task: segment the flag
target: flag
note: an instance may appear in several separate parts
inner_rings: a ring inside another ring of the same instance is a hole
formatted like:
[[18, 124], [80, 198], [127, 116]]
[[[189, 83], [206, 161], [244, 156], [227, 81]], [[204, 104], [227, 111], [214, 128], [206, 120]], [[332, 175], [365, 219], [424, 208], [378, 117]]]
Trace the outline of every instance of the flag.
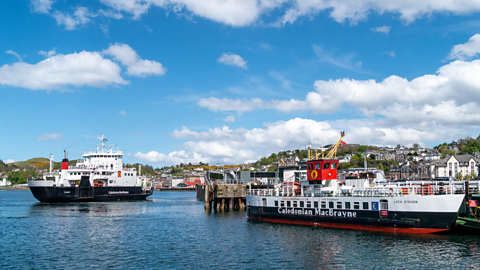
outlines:
[[347, 144], [347, 143], [343, 141], [342, 140], [341, 145], [346, 146]]
[[280, 161], [284, 164], [286, 163], [282, 160], [284, 159], [280, 159]]
[[477, 207], [478, 205], [478, 201], [476, 200], [469, 200], [469, 207]]

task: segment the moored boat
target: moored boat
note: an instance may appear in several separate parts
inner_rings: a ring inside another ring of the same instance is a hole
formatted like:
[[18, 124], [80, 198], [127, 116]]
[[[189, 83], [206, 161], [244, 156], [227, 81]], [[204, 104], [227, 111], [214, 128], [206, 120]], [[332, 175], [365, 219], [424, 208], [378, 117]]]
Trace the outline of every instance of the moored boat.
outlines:
[[83, 159], [79, 161], [73, 166], [69, 165], [66, 153], [62, 162], [61, 170], [57, 172], [52, 171], [53, 158], [50, 156], [50, 170], [40, 178], [27, 181], [28, 186], [36, 199], [43, 203], [74, 202], [110, 201], [133, 200], [142, 200], [153, 194], [153, 187], [150, 189], [147, 188], [146, 178], [142, 178], [137, 172], [135, 168], [124, 168], [122, 162], [123, 152], [118, 150], [112, 150], [111, 145], [109, 151], [105, 147], [105, 136], [101, 136], [101, 148], [97, 147], [96, 151], [88, 151], [83, 154]]
[[338, 159], [336, 159], [336, 150], [343, 144], [344, 132], [342, 136], [329, 150], [320, 157], [316, 155], [307, 161], [307, 179], [310, 185], [304, 185], [298, 188], [298, 184], [290, 182], [280, 184], [274, 189], [257, 189], [250, 187], [246, 195], [247, 215], [250, 220], [292, 224], [365, 230], [386, 231], [405, 233], [436, 233], [454, 229], [459, 209], [465, 197], [464, 187], [452, 184], [442, 185], [407, 185], [401, 186], [392, 184], [387, 186], [370, 185], [365, 179], [348, 179], [347, 183], [339, 183], [337, 176]]

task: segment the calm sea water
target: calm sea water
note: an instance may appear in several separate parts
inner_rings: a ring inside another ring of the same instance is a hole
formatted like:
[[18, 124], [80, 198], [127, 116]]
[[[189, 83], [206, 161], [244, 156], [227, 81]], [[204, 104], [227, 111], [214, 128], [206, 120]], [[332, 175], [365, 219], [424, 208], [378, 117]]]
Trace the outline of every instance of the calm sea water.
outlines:
[[202, 202], [197, 201], [193, 192], [155, 192], [148, 201], [134, 202], [85, 203], [50, 205], [39, 205], [29, 191], [0, 191], [0, 269], [204, 269], [417, 269], [480, 269], [480, 237], [467, 235], [423, 236], [402, 235], [252, 222], [247, 220], [245, 212], [205, 213]]

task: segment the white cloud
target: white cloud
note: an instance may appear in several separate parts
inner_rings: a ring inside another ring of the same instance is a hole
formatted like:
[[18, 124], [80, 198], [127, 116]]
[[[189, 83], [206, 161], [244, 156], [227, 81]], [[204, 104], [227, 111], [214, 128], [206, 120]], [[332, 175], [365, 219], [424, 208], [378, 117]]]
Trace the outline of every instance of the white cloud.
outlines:
[[43, 134], [37, 137], [36, 139], [40, 141], [55, 140], [63, 140], [63, 134], [61, 133], [53, 133], [51, 134]]
[[226, 117], [223, 121], [226, 122], [235, 122], [235, 117], [230, 115]]
[[241, 56], [231, 53], [223, 53], [221, 57], [218, 59], [216, 60], [220, 63], [224, 63], [223, 64], [236, 66], [245, 69], [247, 69], [247, 64], [243, 59]]
[[16, 161], [12, 159], [7, 159], [3, 161], [5, 164], [13, 163]]
[[317, 121], [309, 119], [295, 118], [287, 121], [279, 121], [271, 123], [265, 123], [263, 128], [243, 129], [245, 128], [231, 129], [227, 126], [212, 128], [205, 131], [194, 131], [184, 127], [180, 130], [174, 130], [171, 136], [179, 140], [187, 140], [180, 145], [184, 149], [167, 154], [151, 151], [146, 153], [138, 152], [134, 157], [151, 162], [166, 164], [186, 163], [193, 162], [224, 163], [237, 164], [260, 158], [282, 150], [304, 149], [307, 144], [315, 148], [336, 142], [341, 130], [345, 130], [347, 135], [345, 139], [348, 143], [383, 145], [411, 145], [415, 143], [426, 144], [423, 142], [449, 139], [454, 134], [460, 137], [469, 134], [463, 129], [453, 129], [449, 126], [421, 126], [409, 127], [402, 125], [390, 126], [385, 121], [367, 118], [353, 120]]
[[313, 16], [321, 12], [326, 10], [330, 11], [330, 16], [336, 21], [341, 23], [347, 20], [352, 24], [357, 24], [359, 21], [366, 20], [369, 14], [374, 12], [380, 14], [386, 13], [399, 14], [400, 19], [407, 23], [411, 23], [416, 19], [436, 13], [449, 14], [469, 14], [480, 11], [480, 2], [467, 0], [447, 1], [430, 0], [416, 1], [400, 1], [368, 0], [361, 1], [353, 0], [340, 1], [328, 0], [317, 0], [293, 1], [287, 1], [294, 4], [285, 12], [282, 18], [278, 21], [277, 25], [283, 25], [287, 23], [292, 23], [301, 17], [306, 16]]
[[47, 52], [41, 50], [37, 53], [39, 54], [47, 58], [48, 58], [56, 54], [56, 48], [53, 48], [53, 49]]
[[77, 25], [82, 25], [87, 24], [90, 20], [91, 15], [87, 8], [83, 7], [78, 7], [72, 17], [71, 15], [56, 11], [52, 15], [56, 20], [58, 25], [65, 25], [66, 30], [73, 30], [75, 29]]
[[385, 33], [383, 34], [388, 34], [391, 28], [390, 26], [384, 25], [379, 27], [373, 28], [371, 28], [372, 31], [376, 32]]
[[98, 12], [99, 14], [109, 18], [118, 19], [122, 19], [123, 17], [124, 16], [120, 13], [116, 13], [111, 10], [106, 10], [100, 9]]
[[[398, 17], [406, 23], [410, 23], [419, 18], [436, 14], [446, 14], [465, 15], [480, 11], [480, 2], [468, 0], [449, 0], [445, 1], [431, 0], [416, 1], [352, 0], [337, 1], [333, 0], [216, 0], [100, 0], [103, 4], [118, 12], [130, 13], [137, 20], [153, 6], [162, 8], [169, 12], [189, 18], [196, 16], [234, 27], [243, 27], [258, 23], [266, 26], [270, 24], [262, 22], [264, 17], [276, 21], [269, 25], [282, 26], [288, 23], [293, 23], [302, 17], [311, 18], [322, 12], [328, 12], [331, 18], [340, 23], [348, 21], [353, 25], [368, 18], [370, 14], [379, 14], [390, 13]], [[32, 0], [34, 12], [49, 13], [53, 0]], [[71, 16], [63, 14], [62, 21], [66, 26], [73, 26], [76, 19]], [[120, 18], [119, 13], [111, 13], [112, 18]], [[62, 13], [57, 13], [60, 17]]]
[[14, 55], [21, 63], [22, 61], [22, 59], [19, 54], [11, 50], [7, 50], [6, 53], [9, 54]]
[[242, 128], [233, 130], [226, 126], [219, 128], [210, 129], [205, 132], [192, 131], [185, 127], [180, 130], [176, 130], [170, 135], [179, 140], [188, 139], [182, 145], [186, 150], [173, 152], [169, 154], [163, 154], [155, 151], [151, 151], [147, 153], [138, 152], [134, 157], [152, 162], [165, 163], [184, 163], [201, 161], [211, 163], [218, 162], [235, 163], [239, 163], [260, 158], [264, 154], [278, 151], [278, 149], [296, 149], [304, 147], [307, 144], [326, 144], [336, 139], [339, 133], [333, 130], [328, 123], [311, 120], [297, 118], [287, 121], [281, 121], [265, 124], [265, 128], [256, 128], [249, 130]]
[[480, 54], [480, 34], [475, 34], [474, 36], [470, 37], [470, 38], [466, 43], [462, 44], [456, 45], [453, 47], [449, 56], [449, 59], [458, 59], [463, 60], [475, 57]]
[[127, 74], [131, 76], [139, 76], [144, 77], [150, 75], [164, 75], [166, 72], [166, 68], [163, 67], [161, 63], [154, 61], [140, 59], [138, 55], [129, 45], [125, 44], [116, 43], [115, 45], [111, 45], [108, 49], [104, 50], [103, 53], [109, 55], [113, 56], [115, 60], [120, 62], [123, 65], [127, 67]]
[[123, 116], [126, 116], [128, 114], [124, 111], [120, 111], [119, 114]]
[[83, 52], [64, 55], [62, 54], [57, 54], [35, 64], [30, 64], [23, 62], [19, 62], [9, 65], [4, 65], [0, 67], [0, 85], [19, 87], [35, 90], [49, 90], [60, 89], [71, 85], [79, 87], [83, 86], [102, 87], [113, 84], [128, 84], [120, 75], [121, 69], [118, 64], [108, 59], [104, 59], [100, 53], [96, 52], [92, 52], [82, 51]]
[[249, 99], [221, 99], [213, 97], [200, 99], [198, 105], [213, 111], [236, 111], [240, 113], [251, 111], [269, 109], [286, 112], [310, 110], [314, 113], [330, 113], [340, 110], [344, 104], [357, 108], [364, 115], [368, 117], [380, 116], [386, 117], [386, 121], [407, 124], [417, 124], [426, 121], [434, 121], [439, 124], [460, 125], [476, 125], [480, 120], [480, 111], [474, 109], [480, 105], [480, 60], [475, 60], [470, 62], [456, 61], [440, 67], [436, 74], [429, 74], [418, 77], [410, 81], [406, 79], [393, 75], [379, 82], [372, 80], [356, 80], [347, 78], [334, 80], [319, 80], [314, 83], [315, 91], [309, 92], [304, 100], [273, 100], [267, 101], [256, 98]]
[[[327, 62], [335, 66], [355, 71], [358, 71], [361, 66], [361, 62], [357, 61], [356, 60], [355, 64], [353, 60], [355, 56], [353, 53], [339, 53], [328, 51], [317, 45], [313, 45], [313, 49], [320, 61]], [[360, 63], [360, 65], [357, 64]]]
[[[65, 55], [56, 53], [54, 49], [48, 52], [40, 51], [39, 53], [47, 58], [35, 64], [30, 64], [22, 62], [18, 62], [10, 65], [4, 65], [0, 67], [0, 85], [19, 87], [35, 90], [60, 90], [71, 85], [78, 87], [83, 86], [100, 87], [104, 87], [108, 85], [120, 85], [130, 83], [121, 77], [121, 67], [115, 62], [109, 59], [104, 58], [102, 54], [98, 52], [89, 52], [85, 51]], [[166, 70], [161, 64], [155, 61], [145, 60], [140, 59], [135, 51], [129, 46], [125, 44], [116, 44], [111, 46], [102, 53], [114, 56], [115, 60], [119, 62], [127, 67], [127, 74], [134, 76], [163, 75]]]
[[37, 13], [49, 13], [50, 10], [52, 5], [55, 2], [52, 0], [32, 0], [31, 2], [33, 5], [33, 11]]
[[388, 55], [393, 58], [395, 57], [395, 52], [394, 51], [390, 51], [388, 52], [387, 52], [382, 53]]
[[273, 46], [267, 43], [260, 43], [260, 47], [265, 50], [272, 50], [273, 48]]

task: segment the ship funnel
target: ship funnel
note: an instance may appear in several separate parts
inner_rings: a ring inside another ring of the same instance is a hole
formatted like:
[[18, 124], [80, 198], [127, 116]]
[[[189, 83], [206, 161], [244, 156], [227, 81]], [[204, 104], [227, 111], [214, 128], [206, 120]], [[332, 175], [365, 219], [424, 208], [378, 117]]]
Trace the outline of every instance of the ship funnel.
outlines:
[[62, 161], [62, 165], [61, 169], [64, 170], [68, 170], [68, 165], [69, 165], [66, 152], [64, 149], [64, 159]]

